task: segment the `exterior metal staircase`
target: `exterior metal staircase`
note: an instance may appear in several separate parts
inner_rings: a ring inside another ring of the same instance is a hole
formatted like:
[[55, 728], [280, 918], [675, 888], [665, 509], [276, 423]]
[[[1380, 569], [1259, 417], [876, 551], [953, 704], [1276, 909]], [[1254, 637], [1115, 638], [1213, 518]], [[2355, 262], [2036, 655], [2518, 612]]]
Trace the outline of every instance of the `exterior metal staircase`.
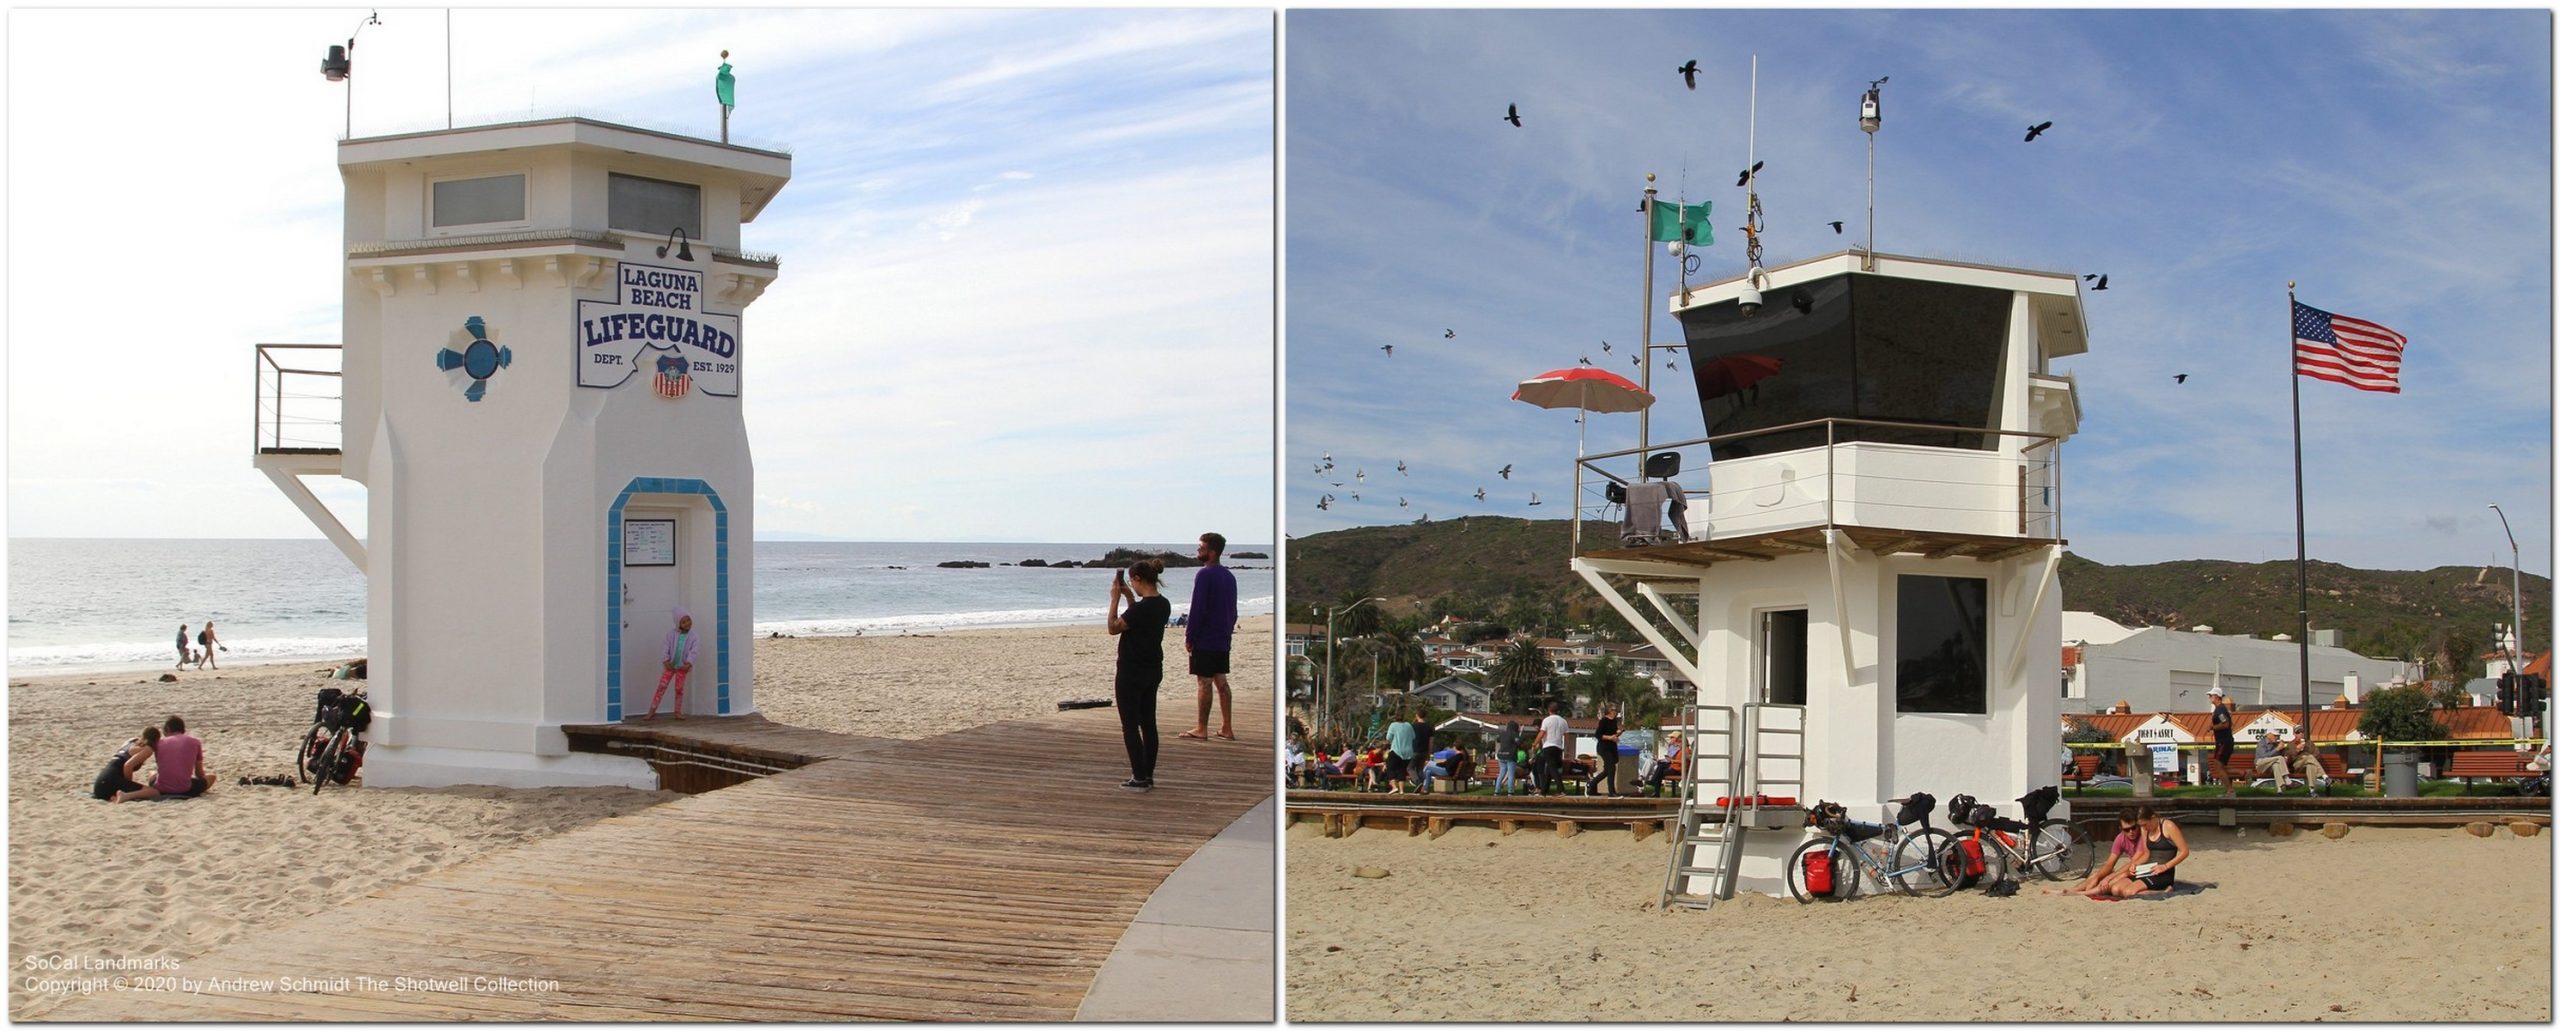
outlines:
[[[1797, 804], [1763, 805], [1774, 789], [1792, 789], [1787, 798], [1801, 793], [1803, 773], [1803, 706], [1754, 703], [1744, 706], [1739, 715], [1729, 706], [1688, 706], [1683, 712], [1679, 729], [1689, 738], [1692, 748], [1659, 908], [1706, 909], [1734, 895], [1745, 838], [1751, 830], [1787, 830], [1801, 825], [1803, 809]], [[1772, 777], [1766, 774], [1773, 763], [1792, 776]], [[1779, 714], [1778, 726], [1771, 726], [1771, 714]]]

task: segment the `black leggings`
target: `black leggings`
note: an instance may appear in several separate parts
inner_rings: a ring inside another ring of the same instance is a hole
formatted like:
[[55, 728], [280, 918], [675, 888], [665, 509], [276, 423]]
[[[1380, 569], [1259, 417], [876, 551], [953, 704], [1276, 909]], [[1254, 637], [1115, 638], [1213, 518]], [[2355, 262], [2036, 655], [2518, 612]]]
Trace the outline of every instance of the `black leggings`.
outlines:
[[1115, 707], [1119, 716], [1133, 776], [1137, 780], [1151, 780], [1158, 753], [1159, 735], [1156, 723], [1157, 693], [1161, 680], [1160, 672], [1153, 678], [1123, 674], [1115, 679]]
[[1539, 750], [1534, 759], [1533, 777], [1541, 793], [1552, 793], [1558, 788], [1562, 775], [1562, 753], [1559, 747], [1549, 746]]
[[1615, 790], [1615, 771], [1619, 757], [1614, 742], [1600, 742], [1600, 766], [1591, 783], [1593, 794]]

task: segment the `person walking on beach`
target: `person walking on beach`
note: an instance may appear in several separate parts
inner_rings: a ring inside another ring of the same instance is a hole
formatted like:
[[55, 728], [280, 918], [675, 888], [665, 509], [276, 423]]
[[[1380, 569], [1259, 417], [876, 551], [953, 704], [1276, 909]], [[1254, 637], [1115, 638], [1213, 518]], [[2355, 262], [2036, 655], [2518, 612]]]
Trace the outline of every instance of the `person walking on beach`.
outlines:
[[1197, 681], [1198, 718], [1194, 728], [1180, 736], [1206, 740], [1213, 699], [1220, 715], [1219, 739], [1234, 740], [1228, 676], [1233, 633], [1237, 620], [1237, 587], [1233, 573], [1219, 563], [1227, 540], [1220, 534], [1211, 532], [1200, 535], [1196, 556], [1202, 564], [1195, 576], [1185, 627], [1185, 644], [1190, 671]]
[[1496, 755], [1498, 770], [1495, 788], [1495, 795], [1506, 795], [1512, 793], [1518, 765], [1515, 758], [1519, 748], [1521, 729], [1518, 719], [1511, 719], [1496, 735]]
[[1542, 794], [1555, 794], [1561, 781], [1563, 752], [1569, 740], [1569, 729], [1567, 721], [1560, 711], [1560, 704], [1551, 702], [1547, 707], [1547, 714], [1541, 722], [1538, 737], [1538, 750], [1534, 772], [1537, 787]]
[[1121, 786], [1134, 791], [1150, 791], [1159, 748], [1159, 733], [1156, 723], [1157, 692], [1163, 677], [1164, 659], [1162, 637], [1170, 616], [1170, 603], [1160, 595], [1161, 564], [1153, 560], [1141, 560], [1130, 565], [1124, 575], [1116, 571], [1105, 613], [1108, 633], [1118, 636], [1114, 697], [1133, 776]]
[[162, 732], [156, 727], [146, 727], [140, 736], [129, 740], [112, 758], [93, 783], [92, 798], [103, 801], [113, 801], [120, 793], [141, 791], [144, 786], [135, 779], [143, 764], [154, 756]]
[[186, 624], [181, 624], [177, 631], [176, 648], [178, 654], [177, 669], [184, 669], [194, 659]]
[[1619, 712], [1616, 703], [1605, 703], [1598, 721], [1597, 732], [1599, 766], [1588, 786], [1588, 793], [1596, 795], [1605, 790], [1616, 796], [1614, 773], [1618, 762]]
[[200, 629], [197, 635], [198, 652], [197, 659], [198, 669], [204, 669], [209, 663], [212, 668], [218, 669], [218, 662], [214, 661], [214, 653], [219, 644], [212, 621], [208, 620]]
[[202, 741], [187, 732], [185, 722], [178, 715], [171, 715], [163, 723], [161, 736], [154, 749], [155, 766], [153, 783], [134, 791], [119, 791], [109, 799], [114, 802], [140, 801], [161, 797], [193, 798], [201, 795], [215, 784], [216, 778], [204, 767]]
[[1412, 764], [1420, 754], [1417, 749], [1415, 722], [1398, 719], [1390, 721], [1386, 727], [1388, 743], [1385, 776], [1390, 785], [1390, 794], [1402, 793], [1405, 784], [1412, 772]]
[[2225, 797], [2236, 793], [2229, 772], [2229, 762], [2235, 749], [2234, 726], [2234, 713], [2219, 686], [2208, 689], [2208, 695], [2213, 703], [2209, 720], [2213, 738], [2212, 761], [2212, 773], [2222, 781]]
[[672, 719], [685, 719], [685, 686], [696, 657], [699, 640], [692, 632], [693, 622], [687, 609], [677, 605], [673, 610], [675, 623], [666, 636], [662, 658], [662, 676], [643, 721], [653, 720], [661, 701], [672, 683], [675, 695]]

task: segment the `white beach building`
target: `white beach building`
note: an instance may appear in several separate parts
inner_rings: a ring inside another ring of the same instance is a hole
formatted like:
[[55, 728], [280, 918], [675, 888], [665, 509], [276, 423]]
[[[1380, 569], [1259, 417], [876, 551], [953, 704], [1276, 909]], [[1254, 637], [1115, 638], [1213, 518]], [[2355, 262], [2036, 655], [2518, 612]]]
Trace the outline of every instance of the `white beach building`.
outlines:
[[[742, 312], [777, 275], [777, 259], [740, 251], [741, 232], [790, 178], [788, 155], [576, 118], [344, 140], [337, 153], [345, 188], [342, 439], [329, 447], [285, 440], [285, 406], [312, 354], [261, 345], [261, 412], [273, 397], [275, 433], [262, 420], [256, 462], [366, 574], [373, 728], [364, 774], [369, 785], [657, 785], [640, 759], [571, 753], [562, 726], [617, 721], [648, 706], [674, 609], [689, 608], [700, 640], [685, 707], [692, 714], [738, 714], [754, 710], [752, 651], [753, 469], [742, 412]], [[341, 475], [367, 487], [367, 528], [360, 542], [299, 481], [309, 475]]]
[[[2076, 275], [1847, 251], [1673, 293], [1668, 307], [1684, 328], [1688, 372], [1710, 436], [1588, 456], [1577, 469], [1576, 571], [1654, 646], [1677, 678], [1696, 685], [1698, 773], [1691, 781], [1665, 899], [1697, 906], [1740, 889], [1781, 892], [1783, 859], [1804, 839], [1800, 810], [1730, 811], [1733, 822], [1707, 820], [1719, 796], [1838, 801], [1871, 820], [1886, 800], [1917, 791], [1971, 794], [2016, 812], [2009, 799], [2057, 780], [2061, 599], [2055, 572], [2063, 549], [2059, 444], [2079, 427], [2075, 383], [2051, 364], [2088, 348]], [[1678, 481], [1687, 524], [1646, 535], [1666, 481]]]
[[[2063, 648], [2062, 712], [2072, 713], [2102, 712], [2121, 700], [2135, 711], [2200, 711], [2209, 707], [2207, 693], [2218, 686], [2235, 705], [2246, 708], [2297, 707], [2303, 703], [2300, 648], [2292, 639], [2219, 634], [2204, 626], [2190, 631], [2158, 627], [2128, 628], [2093, 613], [2065, 612], [2062, 637], [2074, 646]], [[2365, 657], [2339, 646], [2339, 630], [2313, 630], [2310, 656], [2313, 707], [2325, 706], [2340, 696], [2359, 702], [2365, 691], [2414, 679], [2415, 669], [2396, 659]]]

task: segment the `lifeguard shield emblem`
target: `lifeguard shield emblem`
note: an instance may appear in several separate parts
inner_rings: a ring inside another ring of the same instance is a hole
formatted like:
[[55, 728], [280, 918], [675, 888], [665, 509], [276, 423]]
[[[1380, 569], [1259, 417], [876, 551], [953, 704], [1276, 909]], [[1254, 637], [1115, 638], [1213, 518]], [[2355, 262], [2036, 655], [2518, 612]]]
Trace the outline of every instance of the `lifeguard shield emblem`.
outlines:
[[683, 397], [691, 388], [691, 379], [688, 373], [689, 362], [679, 355], [663, 355], [656, 359], [653, 387], [657, 394], [671, 400]]

